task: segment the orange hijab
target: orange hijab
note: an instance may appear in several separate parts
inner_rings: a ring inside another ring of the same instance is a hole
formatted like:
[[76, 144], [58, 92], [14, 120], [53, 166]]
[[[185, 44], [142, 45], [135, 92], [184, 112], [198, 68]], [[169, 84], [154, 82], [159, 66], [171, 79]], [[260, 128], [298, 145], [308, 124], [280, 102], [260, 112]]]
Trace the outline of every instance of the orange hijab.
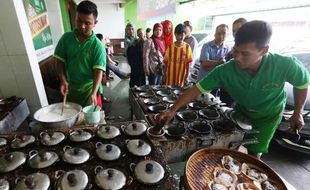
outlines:
[[[166, 48], [172, 44], [173, 42], [173, 25], [171, 21], [170, 20], [166, 20], [162, 22], [163, 28], [163, 38], [165, 42], [165, 46]], [[171, 25], [171, 31], [168, 35], [165, 33], [165, 29], [169, 26], [167, 25]]]

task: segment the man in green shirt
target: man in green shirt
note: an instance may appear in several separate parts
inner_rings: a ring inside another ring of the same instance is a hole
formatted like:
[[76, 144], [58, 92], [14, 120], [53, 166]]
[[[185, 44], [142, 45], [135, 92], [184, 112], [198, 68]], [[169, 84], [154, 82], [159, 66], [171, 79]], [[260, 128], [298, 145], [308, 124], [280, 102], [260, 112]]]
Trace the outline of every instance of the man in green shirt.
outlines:
[[60, 90], [63, 95], [68, 94], [68, 101], [78, 103], [83, 106], [89, 105], [90, 104], [102, 106], [100, 96], [103, 90], [101, 84], [102, 75], [106, 67], [106, 55], [105, 50], [101, 42], [96, 37], [96, 36], [92, 30], [95, 26], [97, 22], [97, 7], [92, 1], [83, 1], [77, 6], [76, 23], [77, 29], [71, 32], [67, 32], [62, 36], [57, 45], [55, 51], [54, 56], [58, 66], [58, 70], [61, 83]]
[[294, 87], [295, 106], [294, 113], [290, 119], [291, 129], [296, 132], [304, 126], [302, 111], [306, 100], [310, 79], [309, 74], [301, 62], [294, 57], [287, 57], [276, 54], [268, 53], [269, 43], [272, 32], [271, 26], [267, 23], [263, 21], [254, 21], [244, 24], [238, 31], [235, 38], [235, 44], [233, 50], [233, 59], [222, 65], [218, 66], [203, 79], [194, 86], [188, 89], [169, 110], [160, 115], [158, 122], [162, 123], [170, 121], [178, 109], [185, 105], [201, 93], [206, 92], [219, 87], [223, 87], [232, 97], [237, 103], [236, 110], [251, 120], [254, 127], [260, 131], [256, 136], [260, 144], [247, 146], [250, 153], [259, 156], [263, 153], [268, 152], [268, 147], [275, 131], [282, 118], [282, 112], [285, 106], [286, 100], [286, 93], [284, 90], [285, 81], [291, 83]]

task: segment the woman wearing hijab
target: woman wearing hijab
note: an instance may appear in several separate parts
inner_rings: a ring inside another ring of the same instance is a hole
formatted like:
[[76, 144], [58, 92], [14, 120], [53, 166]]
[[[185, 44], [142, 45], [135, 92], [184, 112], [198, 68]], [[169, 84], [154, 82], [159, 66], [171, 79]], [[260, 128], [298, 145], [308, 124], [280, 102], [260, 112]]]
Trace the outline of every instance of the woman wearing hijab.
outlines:
[[171, 21], [170, 20], [166, 20], [162, 22], [163, 28], [163, 37], [165, 44], [165, 48], [169, 47], [173, 42], [173, 25]]
[[162, 24], [158, 23], [156, 23], [153, 28], [153, 34], [150, 39], [147, 39], [144, 44], [143, 51], [143, 64], [145, 75], [148, 76], [149, 84], [152, 85], [157, 85], [161, 84], [162, 77], [163, 57], [166, 48], [165, 47], [164, 41], [162, 37], [163, 29], [163, 28]]
[[134, 44], [136, 38], [135, 37], [134, 35], [135, 33], [133, 24], [129, 23], [126, 25], [125, 32], [124, 46], [125, 48], [125, 55], [127, 55], [127, 50], [129, 46], [133, 45], [133, 42]]

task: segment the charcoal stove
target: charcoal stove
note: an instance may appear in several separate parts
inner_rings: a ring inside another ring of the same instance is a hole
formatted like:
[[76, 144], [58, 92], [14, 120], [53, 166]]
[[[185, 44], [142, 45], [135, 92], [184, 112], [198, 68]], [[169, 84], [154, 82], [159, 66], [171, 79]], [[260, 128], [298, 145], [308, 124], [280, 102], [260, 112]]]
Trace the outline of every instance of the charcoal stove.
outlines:
[[[131, 122], [123, 122], [118, 123], [109, 124], [109, 126], [114, 126], [120, 129], [121, 135], [118, 136], [112, 139], [103, 139], [96, 135], [97, 131], [97, 127], [90, 127], [82, 126], [73, 128], [77, 130], [86, 130], [92, 133], [92, 138], [86, 141], [80, 142], [74, 142], [69, 139], [70, 129], [56, 129], [63, 133], [67, 138], [56, 145], [48, 147], [41, 144], [40, 142], [40, 138], [36, 136], [36, 140], [32, 145], [18, 150], [28, 155], [31, 150], [35, 150], [40, 151], [44, 150], [56, 152], [60, 157], [63, 153], [63, 147], [67, 145], [74, 147], [82, 148], [88, 151], [91, 155], [89, 160], [84, 163], [76, 165], [66, 163], [61, 159], [49, 167], [41, 169], [31, 169], [26, 163], [19, 167], [13, 171], [5, 173], [0, 173], [0, 179], [4, 178], [10, 183], [12, 190], [15, 187], [14, 182], [17, 177], [25, 176], [38, 171], [47, 174], [52, 182], [50, 188], [50, 189], [54, 189], [57, 182], [56, 172], [61, 170], [70, 171], [76, 169], [83, 170], [87, 175], [90, 180], [86, 189], [99, 189], [95, 182], [95, 169], [98, 165], [104, 169], [109, 168], [114, 168], [123, 172], [126, 176], [126, 185], [121, 189], [130, 190], [148, 189], [153, 190], [157, 189], [170, 190], [177, 189], [175, 182], [171, 174], [171, 172], [159, 147], [151, 142], [145, 133], [139, 136], [127, 136], [121, 128], [122, 125], [128, 126]], [[163, 179], [154, 185], [143, 184], [136, 179], [129, 165], [138, 164], [138, 163], [145, 160], [152, 160], [157, 162], [164, 168], [165, 172]], [[111, 161], [102, 161], [96, 154], [96, 143], [99, 142], [107, 144], [109, 143], [117, 145], [121, 151], [121, 155], [117, 160]], [[151, 145], [152, 149], [150, 153], [146, 156], [134, 156], [126, 149], [126, 139], [136, 139], [141, 139]], [[24, 135], [20, 133], [13, 133], [5, 135], [0, 135], [0, 138], [5, 138], [8, 142], [6, 146], [0, 146], [0, 155], [14, 151], [9, 146], [11, 141], [17, 136]], [[51, 133], [52, 129], [44, 131]], [[147, 123], [143, 121], [138, 122], [144, 122], [147, 126]]]
[[[194, 132], [187, 130], [185, 134], [181, 138], [177, 138], [167, 135], [161, 137], [155, 138], [150, 138], [153, 143], [161, 147], [165, 157], [169, 163], [174, 163], [179, 162], [186, 161], [189, 156], [198, 149], [210, 147], [223, 148], [228, 148], [232, 142], [237, 142], [243, 140], [245, 132], [242, 130], [235, 128], [230, 131], [216, 130], [218, 129], [214, 128], [207, 134], [198, 134]], [[141, 119], [145, 120], [152, 126], [156, 125], [154, 117], [157, 113], [151, 112], [148, 108], [148, 104], [147, 106], [144, 102], [145, 97], [139, 96], [139, 92], [134, 89], [136, 88], [131, 88], [129, 94], [129, 99], [131, 104], [132, 112], [136, 119]], [[206, 118], [199, 114], [199, 110], [192, 108], [192, 105], [183, 108], [183, 110], [188, 110], [196, 112], [199, 120], [206, 120]], [[156, 94], [156, 90], [153, 88], [151, 88], [153, 93], [153, 98], [162, 98], [161, 95]], [[210, 104], [208, 108], [213, 109], [216, 103], [212, 102], [206, 102]], [[178, 88], [178, 94], [173, 94], [176, 98], [180, 95], [179, 91], [183, 91], [183, 88]], [[160, 105], [169, 106], [169, 104], [161, 100]], [[181, 118], [175, 117], [174, 122], [184, 122], [179, 119]], [[163, 86], [161, 89], [169, 90], [169, 86]], [[190, 125], [191, 121], [185, 121], [186, 125]], [[173, 88], [170, 92], [174, 93]], [[203, 97], [200, 101], [204, 101]]]

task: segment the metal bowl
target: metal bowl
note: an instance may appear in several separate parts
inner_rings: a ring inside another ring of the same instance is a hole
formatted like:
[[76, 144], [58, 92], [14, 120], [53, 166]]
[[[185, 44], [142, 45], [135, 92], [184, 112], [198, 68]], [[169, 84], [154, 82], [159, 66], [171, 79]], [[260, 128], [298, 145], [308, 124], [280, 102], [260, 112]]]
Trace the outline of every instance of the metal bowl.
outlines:
[[[54, 128], [69, 128], [73, 126], [76, 122], [82, 109], [83, 108], [79, 105], [75, 103], [68, 102], [65, 106], [63, 116], [61, 116], [61, 111], [63, 104], [64, 103], [59, 103], [53, 104], [43, 107], [35, 112], [34, 117], [34, 119], [41, 123], [43, 127], [56, 129]], [[59, 114], [59, 117], [57, 117], [57, 114]]]

